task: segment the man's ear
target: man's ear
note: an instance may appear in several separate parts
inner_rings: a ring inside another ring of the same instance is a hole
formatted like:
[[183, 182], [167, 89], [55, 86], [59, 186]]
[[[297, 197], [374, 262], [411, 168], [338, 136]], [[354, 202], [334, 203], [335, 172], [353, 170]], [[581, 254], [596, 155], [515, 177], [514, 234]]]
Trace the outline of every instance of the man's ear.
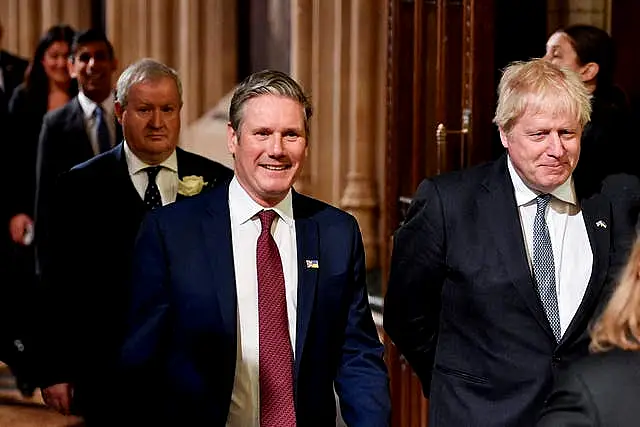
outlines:
[[597, 75], [599, 71], [599, 65], [594, 62], [590, 62], [585, 65], [582, 68], [580, 73], [584, 82], [590, 82], [595, 80]]
[[233, 155], [234, 155], [238, 144], [238, 137], [237, 133], [233, 128], [230, 122], [228, 122], [227, 125], [227, 147], [229, 152]]
[[116, 101], [115, 100], [114, 107], [114, 112], [117, 119], [120, 124], [122, 124], [122, 115], [124, 110], [120, 102]]
[[503, 147], [508, 148], [508, 140], [507, 135], [503, 128], [502, 127], [498, 127], [499, 131], [500, 137]]
[[77, 79], [77, 73], [75, 72], [74, 59], [75, 58], [70, 57], [67, 61], [68, 72], [69, 72], [71, 78], [75, 79], [76, 77]]

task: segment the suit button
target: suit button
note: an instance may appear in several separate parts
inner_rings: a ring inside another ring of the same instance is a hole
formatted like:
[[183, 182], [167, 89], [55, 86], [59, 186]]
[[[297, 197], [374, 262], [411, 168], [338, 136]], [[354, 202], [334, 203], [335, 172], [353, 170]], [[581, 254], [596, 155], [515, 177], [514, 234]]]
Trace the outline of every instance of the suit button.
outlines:
[[553, 356], [552, 358], [552, 362], [554, 366], [555, 366], [559, 365], [562, 361], [561, 357], [557, 356]]

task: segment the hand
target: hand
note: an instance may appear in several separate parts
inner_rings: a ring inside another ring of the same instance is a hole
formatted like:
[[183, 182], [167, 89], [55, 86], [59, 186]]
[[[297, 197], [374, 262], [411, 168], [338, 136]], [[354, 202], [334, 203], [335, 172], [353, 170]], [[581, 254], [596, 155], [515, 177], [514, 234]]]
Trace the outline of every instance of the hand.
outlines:
[[33, 227], [33, 220], [26, 214], [22, 213], [14, 216], [10, 219], [9, 224], [9, 231], [12, 241], [18, 244], [22, 245], [26, 245], [25, 240], [25, 235], [29, 229]]
[[70, 410], [73, 391], [71, 384], [67, 383], [59, 383], [42, 389], [42, 396], [46, 405], [64, 415], [69, 415], [71, 414]]

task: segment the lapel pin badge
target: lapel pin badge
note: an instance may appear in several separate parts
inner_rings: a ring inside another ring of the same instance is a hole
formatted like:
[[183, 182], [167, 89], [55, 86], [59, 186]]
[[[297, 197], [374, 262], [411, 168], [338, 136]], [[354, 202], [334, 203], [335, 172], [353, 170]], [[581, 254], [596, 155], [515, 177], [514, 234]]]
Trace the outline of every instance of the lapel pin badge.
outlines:
[[306, 268], [314, 269], [318, 269], [319, 267], [319, 265], [318, 260], [306, 260]]
[[602, 220], [598, 220], [596, 223], [596, 226], [602, 228], [606, 229], [607, 227], [607, 226], [606, 222]]

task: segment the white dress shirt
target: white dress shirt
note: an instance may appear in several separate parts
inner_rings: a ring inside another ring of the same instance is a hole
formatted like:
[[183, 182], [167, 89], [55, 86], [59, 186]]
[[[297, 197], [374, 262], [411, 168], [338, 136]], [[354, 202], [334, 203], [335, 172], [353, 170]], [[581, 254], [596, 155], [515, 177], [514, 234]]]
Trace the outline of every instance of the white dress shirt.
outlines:
[[[78, 100], [84, 114], [85, 127], [95, 156], [100, 153], [97, 131], [97, 119], [95, 115], [95, 111], [97, 104], [86, 96], [83, 92], [78, 92]], [[114, 116], [114, 98], [112, 94], [101, 103], [101, 105], [103, 112], [103, 117], [106, 121], [110, 137], [110, 144], [113, 148], [117, 142], [115, 140], [116, 136], [116, 132]]]
[[[260, 421], [259, 358], [259, 332], [256, 254], [258, 237], [261, 231], [261, 224], [257, 215], [263, 208], [250, 197], [234, 177], [229, 186], [229, 202], [237, 297], [238, 317], [238, 346], [234, 384], [227, 427], [259, 427]], [[282, 261], [285, 285], [289, 330], [292, 348], [295, 356], [298, 265], [295, 225], [292, 206], [292, 194], [290, 190], [286, 198], [272, 209], [278, 214], [272, 226], [272, 234], [279, 250]]]
[[[158, 166], [162, 166], [156, 178], [156, 182], [161, 196], [163, 206], [175, 202], [177, 196], [179, 175], [178, 174], [178, 164], [175, 150], [168, 158]], [[130, 178], [136, 190], [144, 201], [144, 196], [148, 183], [148, 175], [145, 169], [151, 166], [145, 163], [136, 156], [131, 150], [125, 140], [123, 146]]]
[[[581, 209], [578, 204], [573, 184], [573, 180], [571, 176], [567, 181], [553, 191], [546, 217], [553, 251], [561, 333], [564, 334], [581, 304], [591, 276], [593, 261], [593, 255]], [[520, 216], [530, 269], [532, 267], [533, 239], [533, 228], [537, 207], [536, 198], [540, 193], [528, 188], [515, 170], [510, 158], [508, 158], [508, 168], [515, 191], [515, 196]]]

